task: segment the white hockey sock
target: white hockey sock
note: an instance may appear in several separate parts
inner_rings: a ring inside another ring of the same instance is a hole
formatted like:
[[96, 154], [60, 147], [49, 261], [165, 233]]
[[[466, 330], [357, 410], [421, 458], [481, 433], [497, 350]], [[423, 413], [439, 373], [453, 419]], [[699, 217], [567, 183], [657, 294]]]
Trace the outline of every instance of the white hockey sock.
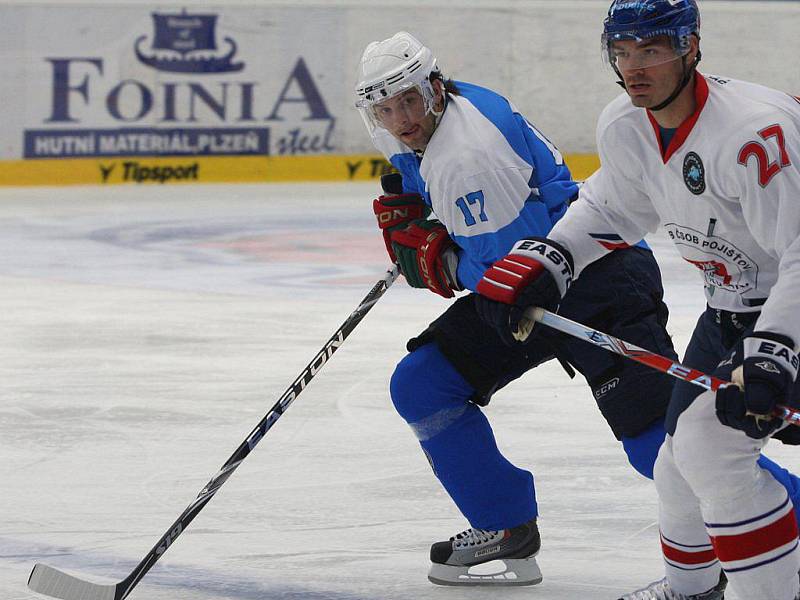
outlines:
[[704, 525], [698, 500], [676, 468], [672, 453], [672, 438], [668, 436], [659, 453], [655, 471], [655, 479], [659, 494], [659, 521], [662, 549], [667, 577], [672, 589], [684, 595], [698, 594], [713, 588], [719, 581], [720, 567]]
[[765, 600], [794, 600], [800, 590], [798, 571], [800, 567], [800, 553], [798, 549], [798, 532], [794, 508], [783, 487], [767, 473], [760, 473], [760, 477], [765, 480], [761, 493], [750, 498], [739, 498], [732, 502], [704, 504], [703, 511], [707, 530], [717, 555], [728, 576], [731, 588], [742, 598], [759, 598]]

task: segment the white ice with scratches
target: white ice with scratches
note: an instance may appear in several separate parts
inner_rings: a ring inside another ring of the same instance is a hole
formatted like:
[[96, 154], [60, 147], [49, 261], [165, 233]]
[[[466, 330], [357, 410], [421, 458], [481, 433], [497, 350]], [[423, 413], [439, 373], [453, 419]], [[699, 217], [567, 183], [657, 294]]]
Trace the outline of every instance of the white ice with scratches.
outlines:
[[[7, 189], [0, 191], [0, 577], [0, 599], [37, 599], [24, 585], [37, 560], [107, 584], [124, 578], [197, 494], [383, 273], [387, 262], [371, 211], [373, 184], [222, 186]], [[489, 597], [484, 590], [434, 587], [426, 581], [428, 545], [467, 527], [433, 477], [411, 431], [391, 409], [387, 382], [407, 340], [447, 306], [437, 296], [408, 288], [402, 279], [387, 293], [285, 415], [131, 595], [132, 600], [416, 600], [475, 600]], [[661, 576], [654, 487], [631, 470], [581, 379], [570, 381], [557, 364], [546, 364], [497, 394], [487, 411], [501, 446], [511, 460], [535, 472], [541, 515], [543, 584], [531, 588], [503, 589], [492, 597], [558, 600], [609, 599]], [[652, 240], [663, 269], [675, 343], [682, 349], [704, 303], [698, 273], [680, 260], [663, 237]], [[769, 453], [797, 471], [797, 453], [775, 444]]]

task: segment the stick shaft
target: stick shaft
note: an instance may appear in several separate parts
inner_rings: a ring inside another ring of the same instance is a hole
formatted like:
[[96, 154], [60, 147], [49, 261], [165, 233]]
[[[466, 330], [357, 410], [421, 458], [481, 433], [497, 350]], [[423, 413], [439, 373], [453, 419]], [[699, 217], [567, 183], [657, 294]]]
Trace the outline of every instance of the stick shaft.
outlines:
[[55, 568], [37, 564], [32, 571], [28, 584], [34, 591], [66, 600], [104, 600], [108, 598], [115, 600], [123, 600], [188, 526], [191, 522], [298, 396], [396, 279], [400, 271], [394, 264], [373, 287], [357, 307], [331, 337], [261, 420], [216, 474], [199, 493], [196, 498], [184, 511], [163, 535], [128, 577], [116, 585], [106, 585], [94, 584], [64, 573]]
[[[683, 365], [668, 358], [582, 324], [576, 322], [538, 307], [529, 309], [524, 313], [527, 318], [607, 350], [638, 362], [657, 370], [710, 391], [716, 391], [721, 387], [732, 383]], [[794, 425], [800, 425], [800, 411], [779, 405], [773, 410], [772, 414]]]

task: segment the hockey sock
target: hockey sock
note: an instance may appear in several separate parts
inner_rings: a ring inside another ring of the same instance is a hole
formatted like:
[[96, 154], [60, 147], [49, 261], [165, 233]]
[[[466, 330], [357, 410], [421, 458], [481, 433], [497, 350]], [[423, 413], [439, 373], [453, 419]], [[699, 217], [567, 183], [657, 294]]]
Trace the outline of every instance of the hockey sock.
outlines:
[[763, 469], [769, 472], [779, 484], [786, 488], [788, 494], [793, 504], [797, 521], [800, 522], [800, 478], [762, 454], [756, 463]]
[[474, 390], [439, 351], [435, 344], [427, 344], [406, 356], [399, 364], [392, 378], [391, 395], [396, 408], [414, 431], [436, 475], [472, 527], [493, 530], [506, 529], [528, 521], [538, 515], [532, 474], [513, 465], [500, 453], [488, 421], [479, 408], [468, 401]]
[[[649, 479], [653, 479], [653, 467], [660, 447], [665, 437], [664, 424], [664, 419], [660, 419], [635, 437], [629, 437], [623, 436], [622, 442], [629, 461], [636, 471]], [[758, 460], [758, 465], [763, 469], [769, 472], [786, 490], [793, 503], [795, 512], [798, 522], [800, 522], [800, 478], [762, 454]]]
[[653, 469], [659, 449], [663, 442], [666, 434], [664, 426], [664, 419], [662, 418], [652, 424], [646, 429], [634, 437], [623, 436], [622, 441], [623, 447], [630, 463], [634, 468], [638, 472], [646, 478], [653, 479]]

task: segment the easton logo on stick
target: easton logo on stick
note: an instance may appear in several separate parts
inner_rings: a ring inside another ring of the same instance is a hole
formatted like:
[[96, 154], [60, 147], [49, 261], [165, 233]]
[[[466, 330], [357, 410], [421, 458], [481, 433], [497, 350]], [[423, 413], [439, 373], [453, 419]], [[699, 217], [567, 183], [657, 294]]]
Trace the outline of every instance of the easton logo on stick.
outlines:
[[158, 547], [155, 551], [159, 554], [163, 554], [175, 539], [181, 534], [182, 530], [181, 524], [178, 524], [167, 536], [164, 540]]

